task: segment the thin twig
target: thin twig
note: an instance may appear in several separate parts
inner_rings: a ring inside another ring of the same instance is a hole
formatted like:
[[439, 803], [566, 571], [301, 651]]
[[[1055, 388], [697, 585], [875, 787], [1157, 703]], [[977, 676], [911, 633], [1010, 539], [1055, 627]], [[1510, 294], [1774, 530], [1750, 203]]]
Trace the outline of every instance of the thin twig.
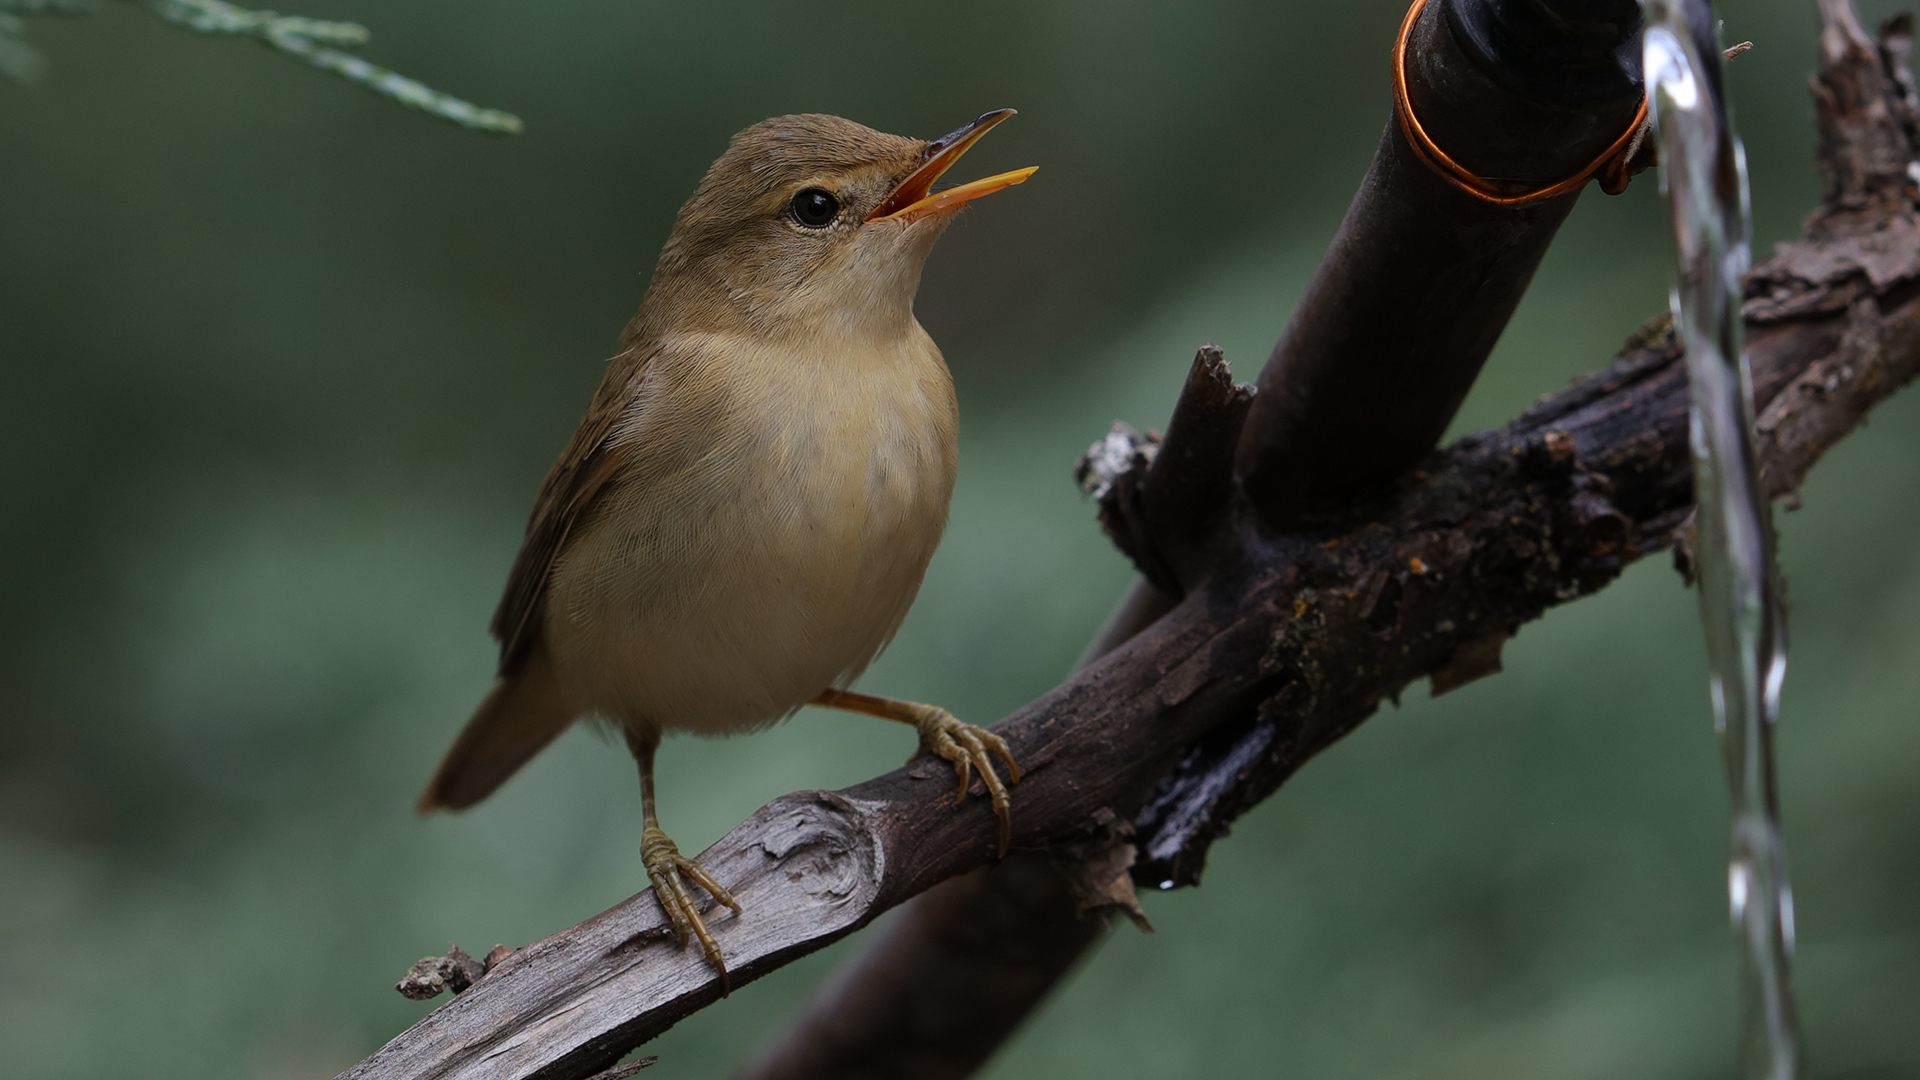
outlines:
[[[484, 108], [342, 51], [368, 43], [370, 32], [358, 23], [317, 19], [243, 7], [221, 0], [128, 0], [142, 4], [164, 20], [197, 33], [250, 38], [403, 105], [470, 129], [499, 134], [518, 134], [524, 127], [519, 117], [501, 110]], [[21, 16], [90, 15], [99, 9], [88, 0], [0, 0], [0, 73], [30, 84], [45, 76], [45, 58], [19, 38], [24, 29]]]

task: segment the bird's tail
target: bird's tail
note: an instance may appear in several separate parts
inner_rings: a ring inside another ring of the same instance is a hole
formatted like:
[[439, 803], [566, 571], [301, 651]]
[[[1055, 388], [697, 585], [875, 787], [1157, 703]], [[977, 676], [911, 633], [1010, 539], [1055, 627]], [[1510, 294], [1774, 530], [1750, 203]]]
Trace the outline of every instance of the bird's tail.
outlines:
[[455, 742], [419, 799], [417, 810], [423, 814], [439, 809], [463, 810], [486, 797], [564, 730], [574, 718], [562, 701], [547, 651], [537, 647], [511, 673], [503, 673]]

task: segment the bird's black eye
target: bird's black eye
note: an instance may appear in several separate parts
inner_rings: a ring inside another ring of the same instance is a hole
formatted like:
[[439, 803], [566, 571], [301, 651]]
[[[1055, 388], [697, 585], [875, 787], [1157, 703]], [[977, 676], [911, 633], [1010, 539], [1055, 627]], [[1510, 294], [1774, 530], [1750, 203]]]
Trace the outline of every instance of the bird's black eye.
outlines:
[[831, 193], [819, 188], [807, 188], [796, 194], [790, 202], [791, 212], [798, 223], [809, 228], [823, 228], [832, 223], [841, 208], [839, 202]]

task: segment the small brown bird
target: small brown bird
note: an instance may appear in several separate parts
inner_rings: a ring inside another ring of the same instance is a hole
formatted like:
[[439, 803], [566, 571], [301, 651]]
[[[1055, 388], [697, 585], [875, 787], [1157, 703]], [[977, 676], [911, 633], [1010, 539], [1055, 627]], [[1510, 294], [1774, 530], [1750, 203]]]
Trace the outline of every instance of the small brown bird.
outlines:
[[683, 946], [692, 934], [725, 979], [723, 958], [696, 905], [689, 880], [738, 913], [731, 894], [662, 832], [655, 812], [654, 755], [665, 730], [714, 735], [766, 728], [811, 702], [911, 724], [919, 733], [919, 751], [954, 763], [963, 800], [977, 768], [1000, 821], [1002, 854], [1010, 834], [1009, 797], [991, 759], [998, 754], [1015, 783], [1020, 772], [1003, 740], [938, 708], [846, 690], [888, 642], [905, 617], [944, 527], [956, 469], [957, 404], [944, 359], [911, 310], [926, 257], [957, 211], [970, 200], [1024, 181], [1035, 169], [1016, 170], [934, 193], [931, 186], [975, 141], [1014, 110], [998, 110], [932, 142], [884, 134], [826, 114], [777, 117], [739, 132], [679, 213], [646, 295], [573, 438], [545, 480], [491, 629], [502, 645], [498, 679], [420, 797], [419, 810], [462, 809], [482, 799], [578, 718], [595, 717], [620, 730], [639, 765], [644, 817], [642, 861]]

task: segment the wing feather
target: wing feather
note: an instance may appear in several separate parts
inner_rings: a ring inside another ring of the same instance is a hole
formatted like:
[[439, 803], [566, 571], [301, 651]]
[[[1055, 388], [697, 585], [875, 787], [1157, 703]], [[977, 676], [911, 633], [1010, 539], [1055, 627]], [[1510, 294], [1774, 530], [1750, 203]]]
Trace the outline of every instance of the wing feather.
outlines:
[[636, 385], [654, 350], [634, 347], [614, 357], [572, 439], [543, 482], [503, 596], [490, 628], [501, 646], [500, 671], [503, 676], [519, 666], [542, 637], [546, 603], [552, 576], [573, 529], [584, 519], [614, 473], [619, 457], [608, 445], [636, 392]]

